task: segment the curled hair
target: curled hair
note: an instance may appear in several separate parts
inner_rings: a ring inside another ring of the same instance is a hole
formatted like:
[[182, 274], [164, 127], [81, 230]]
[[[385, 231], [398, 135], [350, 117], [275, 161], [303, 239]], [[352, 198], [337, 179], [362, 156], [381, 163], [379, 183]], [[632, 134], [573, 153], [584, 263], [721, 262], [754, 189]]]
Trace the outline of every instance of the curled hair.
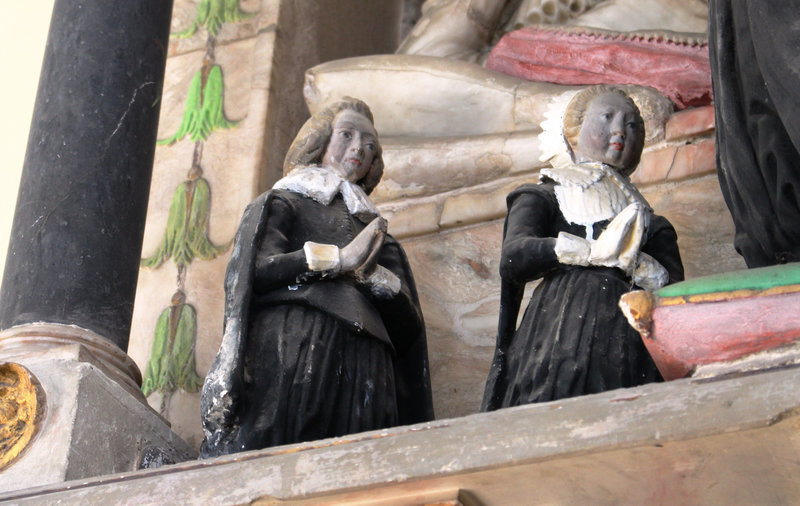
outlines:
[[[321, 164], [333, 131], [333, 123], [337, 114], [345, 110], [350, 110], [362, 114], [374, 125], [374, 120], [370, 108], [363, 101], [350, 97], [345, 97], [310, 117], [301, 128], [295, 138], [288, 151], [284, 161], [283, 170], [284, 176], [296, 168], [310, 165]], [[378, 140], [375, 154], [370, 168], [365, 176], [355, 183], [362, 187], [368, 195], [379, 182], [383, 174], [384, 164], [382, 157], [382, 148]]]
[[632, 98], [623, 88], [607, 85], [597, 85], [583, 89], [572, 98], [565, 111], [563, 122], [563, 135], [570, 155], [574, 160], [574, 151], [577, 147], [579, 134], [584, 121], [586, 112], [593, 99], [600, 95], [611, 93], [619, 95], [626, 100], [636, 113], [636, 122], [641, 144], [638, 148], [638, 155], [630, 167], [624, 167], [631, 174], [639, 162], [645, 139], [644, 122], [640, 110]]

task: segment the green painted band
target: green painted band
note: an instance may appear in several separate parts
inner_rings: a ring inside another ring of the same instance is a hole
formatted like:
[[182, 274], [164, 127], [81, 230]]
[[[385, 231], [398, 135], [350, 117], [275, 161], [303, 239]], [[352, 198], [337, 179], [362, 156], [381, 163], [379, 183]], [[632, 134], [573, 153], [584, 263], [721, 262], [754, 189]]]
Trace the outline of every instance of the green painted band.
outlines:
[[655, 292], [660, 297], [688, 296], [708, 293], [741, 290], [763, 290], [775, 287], [796, 284], [800, 284], [800, 263], [787, 264], [729, 272], [692, 279], [667, 286]]

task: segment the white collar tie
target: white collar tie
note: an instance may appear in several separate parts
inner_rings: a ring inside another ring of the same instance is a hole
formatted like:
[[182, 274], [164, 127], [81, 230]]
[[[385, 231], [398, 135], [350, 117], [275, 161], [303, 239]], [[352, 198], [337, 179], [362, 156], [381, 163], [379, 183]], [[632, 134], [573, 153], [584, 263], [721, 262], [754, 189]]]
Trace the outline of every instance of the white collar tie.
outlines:
[[280, 189], [302, 194], [320, 203], [327, 205], [340, 193], [349, 212], [357, 217], [363, 222], [368, 223], [381, 214], [361, 187], [343, 178], [332, 169], [324, 166], [307, 166], [298, 168], [274, 184], [273, 189]]

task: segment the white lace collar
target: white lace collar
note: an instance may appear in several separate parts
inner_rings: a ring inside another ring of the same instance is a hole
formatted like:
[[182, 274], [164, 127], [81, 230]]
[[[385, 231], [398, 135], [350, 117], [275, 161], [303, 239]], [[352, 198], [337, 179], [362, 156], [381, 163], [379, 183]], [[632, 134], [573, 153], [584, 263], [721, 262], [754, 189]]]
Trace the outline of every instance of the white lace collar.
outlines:
[[286, 176], [275, 183], [272, 189], [280, 189], [302, 194], [327, 206], [340, 192], [349, 212], [357, 217], [366, 224], [381, 214], [361, 187], [346, 180], [330, 168], [317, 166], [306, 166], [294, 170]]
[[593, 232], [592, 227], [594, 223], [605, 220], [611, 220], [630, 204], [637, 203], [650, 214], [652, 210], [646, 200], [628, 178], [620, 174], [611, 166], [596, 162], [586, 162], [578, 164], [554, 164], [554, 168], [541, 169], [541, 174], [548, 177], [556, 182], [554, 190], [562, 214], [569, 223], [585, 226], [587, 238], [591, 240]]

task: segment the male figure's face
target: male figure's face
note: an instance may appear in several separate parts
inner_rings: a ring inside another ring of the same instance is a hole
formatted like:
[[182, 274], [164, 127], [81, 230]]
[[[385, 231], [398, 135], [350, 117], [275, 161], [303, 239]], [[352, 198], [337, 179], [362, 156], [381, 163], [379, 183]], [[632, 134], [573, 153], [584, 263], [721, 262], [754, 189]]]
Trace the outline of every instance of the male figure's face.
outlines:
[[368, 118], [357, 112], [350, 110], [343, 110], [337, 114], [333, 121], [331, 138], [326, 149], [322, 162], [336, 171], [343, 177], [352, 182], [358, 182], [368, 173], [378, 149], [377, 133]]

